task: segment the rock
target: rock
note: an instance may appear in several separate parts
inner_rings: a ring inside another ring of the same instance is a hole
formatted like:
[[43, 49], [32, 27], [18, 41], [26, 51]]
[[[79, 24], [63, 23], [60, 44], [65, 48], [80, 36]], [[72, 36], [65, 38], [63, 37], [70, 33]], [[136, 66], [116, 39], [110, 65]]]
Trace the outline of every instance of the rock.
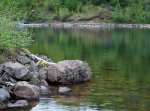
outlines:
[[49, 85], [46, 80], [41, 80], [41, 84], [39, 85], [44, 86], [49, 88]]
[[16, 63], [10, 62], [8, 62], [4, 64], [5, 69], [4, 70], [11, 76], [18, 79], [22, 79], [22, 81], [24, 77], [27, 76], [28, 72], [28, 69], [24, 66], [21, 64], [17, 62]]
[[47, 56], [43, 55], [41, 56], [40, 57], [40, 58], [48, 62], [54, 62], [50, 60], [50, 58], [49, 60]]
[[21, 51], [18, 53], [22, 56], [26, 56], [26, 53], [22, 51]]
[[33, 80], [33, 76], [34, 77], [38, 78], [39, 77], [39, 73], [37, 72], [31, 72], [29, 71], [27, 75], [22, 79], [25, 80], [31, 80], [29, 81]]
[[35, 62], [34, 64], [34, 61], [31, 61], [30, 63], [31, 67], [31, 69], [33, 72], [37, 72], [38, 71], [38, 67], [37, 69]]
[[33, 76], [30, 81], [29, 83], [33, 85], [39, 85], [40, 83], [40, 81], [37, 76]]
[[45, 86], [40, 86], [40, 94], [46, 95], [44, 94], [50, 94], [50, 90]]
[[22, 64], [24, 65], [30, 63], [30, 59], [29, 59], [25, 56], [20, 56], [19, 58], [18, 56], [18, 61]]
[[71, 20], [74, 22], [80, 21], [80, 18], [75, 18]]
[[25, 100], [19, 100], [15, 103], [8, 103], [8, 108], [12, 108], [21, 107], [27, 107], [28, 106], [28, 102]]
[[48, 69], [47, 68], [43, 68], [39, 70], [40, 79], [42, 80], [46, 80], [48, 77]]
[[2, 88], [0, 88], [0, 102], [7, 101], [10, 97], [10, 96], [9, 92]]
[[22, 80], [31, 80], [35, 74], [36, 73], [28, 71], [27, 75], [22, 78]]
[[45, 81], [47, 80], [41, 80], [40, 89], [40, 93], [43, 94], [50, 94], [51, 93], [50, 88], [47, 82]]
[[14, 91], [14, 95], [15, 93], [16, 97], [20, 98], [29, 99], [39, 99], [40, 91], [39, 87], [34, 85], [32, 85], [25, 81], [21, 81], [23, 82], [19, 82], [16, 84], [15, 85], [13, 89]]
[[84, 82], [89, 80], [91, 76], [91, 72], [90, 68], [89, 68], [87, 63], [82, 61], [76, 60], [67, 60], [59, 62], [48, 69], [48, 80], [51, 82], [55, 82], [63, 84], [67, 84], [76, 83]]
[[2, 64], [0, 64], [0, 75], [4, 69], [4, 65]]
[[70, 91], [71, 89], [67, 87], [60, 87], [58, 91], [60, 92], [58, 93], [65, 93]]
[[47, 60], [48, 59], [47, 56], [43, 55], [41, 55], [40, 58], [44, 60]]

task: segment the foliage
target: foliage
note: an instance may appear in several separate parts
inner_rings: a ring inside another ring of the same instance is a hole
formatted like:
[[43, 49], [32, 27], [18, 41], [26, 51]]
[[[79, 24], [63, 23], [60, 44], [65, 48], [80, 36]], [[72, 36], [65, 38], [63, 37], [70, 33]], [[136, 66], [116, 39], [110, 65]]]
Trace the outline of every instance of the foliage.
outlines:
[[11, 19], [3, 15], [1, 16], [0, 17], [0, 44], [1, 42], [0, 47], [0, 49], [5, 48], [17, 48], [26, 47], [30, 44], [31, 40], [31, 34], [28, 29], [24, 28], [19, 28], [17, 24], [13, 22], [12, 21]]
[[61, 20], [67, 19], [69, 16], [69, 10], [66, 8], [60, 8], [59, 11], [58, 15]]
[[[106, 5], [104, 4], [110, 5], [111, 9], [113, 9], [114, 13], [113, 17], [114, 21], [114, 22], [121, 23], [150, 23], [150, 1], [148, 0], [0, 0], [0, 10], [3, 10], [3, 8], [7, 8], [11, 6], [13, 6], [12, 13], [17, 12], [18, 15], [20, 11], [21, 12], [25, 12], [23, 13], [23, 19], [27, 20], [25, 21], [44, 22], [51, 18], [49, 17], [52, 15], [57, 15], [60, 19], [64, 18], [68, 19], [69, 18], [65, 16], [67, 16], [74, 13], [84, 13], [85, 11], [84, 7], [83, 9], [83, 5], [86, 6], [91, 6], [89, 5], [101, 7]], [[101, 9], [98, 9], [99, 14], [100, 13], [103, 11], [103, 7], [101, 11]], [[8, 12], [10, 12], [9, 16], [11, 13], [11, 11]]]
[[127, 6], [128, 7], [123, 8], [120, 4], [116, 5], [115, 9], [115, 13], [113, 17], [115, 22], [120, 23], [150, 23], [150, 15], [149, 11], [146, 11], [144, 6], [143, 3], [140, 3], [136, 4], [136, 2], [132, 2], [132, 3]]
[[[15, 3], [18, 3], [16, 2], [10, 2], [13, 3], [5, 6], [6, 7], [1, 8], [0, 13], [0, 49], [7, 48], [22, 48], [26, 47], [32, 42], [31, 37], [31, 33], [27, 28], [23, 28], [19, 27], [19, 24], [18, 26], [17, 22], [25, 19], [27, 17], [24, 14], [24, 12], [18, 9]], [[5, 1], [4, 4], [6, 3]]]

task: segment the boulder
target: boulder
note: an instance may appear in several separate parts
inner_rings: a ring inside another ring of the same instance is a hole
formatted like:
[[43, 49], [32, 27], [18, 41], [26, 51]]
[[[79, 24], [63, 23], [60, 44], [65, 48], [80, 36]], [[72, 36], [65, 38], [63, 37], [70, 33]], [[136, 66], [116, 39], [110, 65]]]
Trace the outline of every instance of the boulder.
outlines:
[[44, 60], [48, 60], [48, 57], [44, 55], [41, 55], [40, 58]]
[[21, 64], [25, 64], [23, 65], [30, 63], [30, 59], [29, 59], [25, 56], [20, 56], [19, 58], [18, 56], [18, 60]]
[[27, 77], [28, 71], [28, 69], [24, 66], [21, 64], [17, 62], [16, 63], [10, 62], [8, 62], [4, 64], [4, 68], [5, 66], [4, 70], [11, 76], [18, 79], [23, 79], [26, 75]]
[[51, 82], [55, 82], [63, 84], [65, 84], [78, 83], [88, 81], [90, 78], [92, 73], [91, 72], [90, 68], [89, 68], [87, 63], [79, 60], [67, 60], [59, 62], [48, 69], [48, 80]]
[[37, 72], [38, 71], [38, 67], [37, 69], [36, 65], [34, 61], [30, 61], [31, 69], [33, 72]]
[[19, 100], [15, 103], [8, 103], [8, 108], [12, 108], [21, 107], [27, 107], [28, 106], [28, 102], [25, 100]]
[[48, 69], [46, 68], [41, 68], [39, 71], [40, 79], [42, 80], [46, 80], [48, 77]]
[[38, 86], [32, 85], [25, 81], [20, 82], [16, 83], [13, 89], [14, 93], [16, 96], [16, 97], [20, 98], [29, 99], [39, 99], [40, 92], [40, 88]]
[[4, 65], [2, 64], [0, 64], [0, 74], [1, 74], [4, 68]]
[[40, 89], [40, 93], [44, 95], [46, 94], [50, 94], [51, 93], [50, 88], [47, 82], [45, 81], [47, 80], [41, 80]]
[[37, 76], [33, 76], [30, 80], [30, 82], [29, 83], [33, 85], [39, 85], [40, 83], [40, 81]]
[[19, 51], [19, 54], [22, 56], [26, 56], [27, 54], [23, 51]]
[[47, 56], [43, 55], [41, 55], [40, 58], [48, 62], [54, 62], [50, 60], [50, 58], [49, 60]]
[[7, 101], [10, 97], [10, 96], [9, 92], [2, 88], [0, 88], [0, 102]]

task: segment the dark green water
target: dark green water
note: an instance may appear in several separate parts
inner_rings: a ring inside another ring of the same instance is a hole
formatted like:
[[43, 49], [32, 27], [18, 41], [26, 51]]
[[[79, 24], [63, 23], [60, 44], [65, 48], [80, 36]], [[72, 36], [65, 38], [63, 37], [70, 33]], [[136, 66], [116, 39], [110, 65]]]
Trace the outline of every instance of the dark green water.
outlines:
[[[30, 51], [36, 54], [42, 55], [46, 55], [50, 58], [55, 62], [67, 59], [79, 59], [87, 62], [91, 68], [93, 74], [90, 82], [73, 86], [69, 86], [72, 90], [69, 94], [62, 95], [55, 93], [46, 97], [42, 97], [37, 105], [30, 110], [33, 111], [94, 111], [98, 111], [96, 110], [105, 111], [150, 111], [150, 29], [81, 29], [77, 28], [71, 29], [64, 29], [40, 28], [34, 30], [35, 34], [34, 39], [35, 41], [33, 45], [31, 46]], [[54, 88], [56, 91], [57, 87]]]

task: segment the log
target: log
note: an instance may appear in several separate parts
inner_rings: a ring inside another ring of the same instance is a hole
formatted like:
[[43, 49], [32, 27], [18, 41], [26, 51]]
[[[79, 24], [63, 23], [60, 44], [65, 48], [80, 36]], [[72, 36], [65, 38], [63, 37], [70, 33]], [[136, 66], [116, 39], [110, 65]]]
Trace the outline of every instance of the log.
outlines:
[[42, 59], [28, 51], [27, 49], [23, 49], [23, 50], [29, 57], [34, 58], [39, 62], [37, 64], [41, 62], [42, 62], [42, 64], [51, 66], [57, 64], [53, 62], [48, 62], [43, 59]]

